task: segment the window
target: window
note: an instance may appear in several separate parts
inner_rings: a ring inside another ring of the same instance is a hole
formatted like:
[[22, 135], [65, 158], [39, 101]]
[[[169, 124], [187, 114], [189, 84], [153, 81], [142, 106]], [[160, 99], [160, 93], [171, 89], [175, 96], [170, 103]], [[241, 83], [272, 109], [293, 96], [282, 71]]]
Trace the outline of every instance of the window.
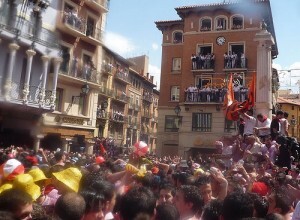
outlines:
[[236, 131], [237, 129], [236, 123], [235, 121], [227, 120], [225, 117], [225, 122], [224, 131], [229, 133], [232, 132]]
[[[230, 51], [228, 53], [227, 57], [228, 57], [225, 61], [225, 68], [246, 68], [247, 66], [247, 58], [246, 60], [244, 49], [245, 51], [244, 44], [242, 43], [231, 43], [229, 46]], [[224, 57], [225, 59], [225, 56]]]
[[231, 29], [242, 29], [243, 27], [243, 22], [244, 24], [243, 20], [244, 20], [242, 16], [240, 15], [236, 15], [232, 17], [232, 22], [231, 20], [232, 24]]
[[181, 70], [181, 58], [173, 58], [172, 63], [172, 71], [177, 71]]
[[86, 28], [86, 36], [89, 36], [94, 37], [94, 35], [96, 24], [95, 20], [89, 16], [87, 17]]
[[211, 26], [212, 22], [211, 23], [211, 18], [203, 18], [202, 20], [201, 18], [200, 27], [200, 31], [209, 31], [211, 30]]
[[206, 86], [207, 85], [211, 85], [212, 81], [212, 77], [208, 75], [203, 75], [205, 76], [197, 76], [196, 79], [196, 85], [198, 88], [202, 88]]
[[86, 103], [85, 96], [83, 95], [81, 95], [79, 99], [78, 110], [78, 114], [80, 115], [84, 115], [85, 113], [84, 109], [85, 107], [85, 101]]
[[171, 101], [179, 101], [180, 89], [180, 87], [178, 86], [172, 86], [171, 89]]
[[174, 44], [178, 43], [182, 43], [183, 41], [183, 36], [182, 32], [177, 31], [173, 33], [173, 42]]
[[167, 115], [165, 117], [165, 131], [168, 132], [177, 132], [179, 129], [179, 125], [180, 117]]
[[61, 53], [63, 61], [62, 62], [60, 66], [60, 70], [63, 72], [67, 73], [69, 69], [70, 53], [70, 48], [69, 48], [65, 46], [61, 45]]
[[55, 107], [55, 111], [60, 111], [61, 113], [62, 109], [62, 103], [63, 93], [63, 89], [59, 88], [56, 89], [56, 94]]
[[226, 30], [227, 28], [227, 18], [223, 17], [218, 17], [217, 19], [216, 17], [215, 28], [217, 31], [222, 30]]
[[201, 55], [205, 55], [213, 53], [212, 52], [212, 46], [210, 45], [200, 45], [202, 46], [198, 46], [198, 53]]
[[212, 114], [210, 113], [193, 113], [192, 120], [192, 131], [209, 132], [211, 132], [212, 122]]

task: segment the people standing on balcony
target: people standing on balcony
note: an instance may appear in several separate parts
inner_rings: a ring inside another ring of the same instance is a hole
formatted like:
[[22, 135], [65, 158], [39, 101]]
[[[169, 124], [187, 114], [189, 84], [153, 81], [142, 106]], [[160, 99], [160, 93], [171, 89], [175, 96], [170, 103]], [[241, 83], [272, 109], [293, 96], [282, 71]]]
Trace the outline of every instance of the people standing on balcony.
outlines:
[[191, 58], [192, 62], [192, 70], [198, 69], [197, 68], [197, 58], [195, 54], [192, 54]]
[[75, 77], [77, 76], [78, 66], [78, 59], [75, 55], [72, 60], [71, 72], [72, 76], [76, 76]]
[[231, 68], [236, 68], [236, 66], [237, 62], [236, 64], [237, 58], [237, 54], [234, 52], [232, 52], [231, 57]]
[[215, 65], [215, 55], [216, 54], [212, 53], [210, 59], [211, 63], [210, 61], [211, 67], [211, 69], [214, 69]]
[[241, 86], [237, 84], [234, 84], [233, 91], [234, 89], [234, 96], [237, 101], [241, 101], [240, 96], [240, 90]]
[[211, 56], [209, 52], [205, 57], [205, 64], [204, 69], [210, 69], [211, 67]]

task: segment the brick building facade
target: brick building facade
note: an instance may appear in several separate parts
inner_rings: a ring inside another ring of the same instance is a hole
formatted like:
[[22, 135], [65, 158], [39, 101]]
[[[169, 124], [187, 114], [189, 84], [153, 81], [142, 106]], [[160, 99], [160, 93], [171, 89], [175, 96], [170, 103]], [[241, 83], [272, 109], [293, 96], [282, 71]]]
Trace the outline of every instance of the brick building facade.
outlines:
[[[258, 43], [254, 40], [257, 33], [266, 28], [271, 33], [275, 40], [275, 45], [271, 48], [272, 60], [278, 55], [270, 4], [269, 0], [250, 0], [227, 3], [222, 3], [181, 7], [175, 8], [181, 20], [163, 21], [157, 21], [156, 26], [162, 33], [162, 50], [161, 83], [159, 106], [159, 118], [157, 152], [162, 155], [176, 154], [187, 155], [200, 151], [204, 152], [213, 149], [213, 142], [221, 137], [237, 133], [237, 123], [225, 120], [222, 109], [223, 99], [230, 73], [233, 74], [235, 97], [238, 101], [244, 101], [247, 97], [248, 87], [252, 77], [257, 68], [257, 53]], [[176, 107], [177, 111], [173, 112]]]

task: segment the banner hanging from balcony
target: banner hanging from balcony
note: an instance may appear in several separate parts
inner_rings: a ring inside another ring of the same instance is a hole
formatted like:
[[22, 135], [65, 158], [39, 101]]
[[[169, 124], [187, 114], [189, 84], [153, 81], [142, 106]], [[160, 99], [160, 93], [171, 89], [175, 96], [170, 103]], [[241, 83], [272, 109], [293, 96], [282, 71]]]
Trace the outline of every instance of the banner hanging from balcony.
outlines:
[[233, 77], [231, 73], [227, 88], [227, 93], [226, 93], [223, 105], [224, 114], [227, 120], [236, 121], [239, 119], [239, 114], [240, 112], [244, 112], [254, 107], [255, 103], [256, 93], [256, 87], [255, 89], [256, 81], [256, 76], [254, 72], [252, 78], [250, 85], [249, 92], [249, 94], [247, 100], [241, 103], [234, 99]]

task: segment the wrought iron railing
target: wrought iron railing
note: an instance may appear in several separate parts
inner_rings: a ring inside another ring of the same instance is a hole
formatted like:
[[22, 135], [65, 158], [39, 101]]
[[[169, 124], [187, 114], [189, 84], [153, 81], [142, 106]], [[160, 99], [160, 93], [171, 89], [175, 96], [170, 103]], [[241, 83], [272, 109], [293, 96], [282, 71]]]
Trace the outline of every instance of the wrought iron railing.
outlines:
[[143, 100], [147, 101], [152, 103], [153, 101], [153, 94], [144, 94], [143, 96]]
[[104, 95], [112, 97], [113, 95], [113, 90], [109, 89], [106, 87], [103, 86], [99, 89], [99, 93]]
[[114, 91], [113, 97], [117, 100], [127, 103], [130, 101], [130, 97], [127, 96], [127, 95], [120, 91]]
[[55, 33], [49, 30], [34, 24], [34, 22], [26, 20], [25, 18], [18, 16], [16, 18], [12, 19], [13, 18], [8, 18], [6, 14], [0, 12], [0, 30], [5, 30], [10, 32], [18, 36], [20, 36], [30, 40], [52, 48], [58, 48], [60, 47], [58, 41], [58, 39]]
[[[28, 103], [34, 104], [38, 104], [43, 100], [39, 100], [41, 99], [41, 93], [42, 91], [40, 86], [36, 86], [30, 85], [28, 91], [29, 89], [29, 92], [27, 98]], [[12, 82], [12, 86], [11, 90], [10, 95], [11, 100], [23, 101], [24, 96], [23, 92], [24, 86], [23, 82], [22, 84], [16, 82]], [[43, 102], [45, 106], [50, 106], [51, 102], [52, 91], [50, 90], [46, 90], [45, 93], [44, 102]]]
[[115, 75], [115, 78], [119, 79], [128, 83], [130, 82], [129, 78], [127, 74], [121, 72], [117, 72]]

